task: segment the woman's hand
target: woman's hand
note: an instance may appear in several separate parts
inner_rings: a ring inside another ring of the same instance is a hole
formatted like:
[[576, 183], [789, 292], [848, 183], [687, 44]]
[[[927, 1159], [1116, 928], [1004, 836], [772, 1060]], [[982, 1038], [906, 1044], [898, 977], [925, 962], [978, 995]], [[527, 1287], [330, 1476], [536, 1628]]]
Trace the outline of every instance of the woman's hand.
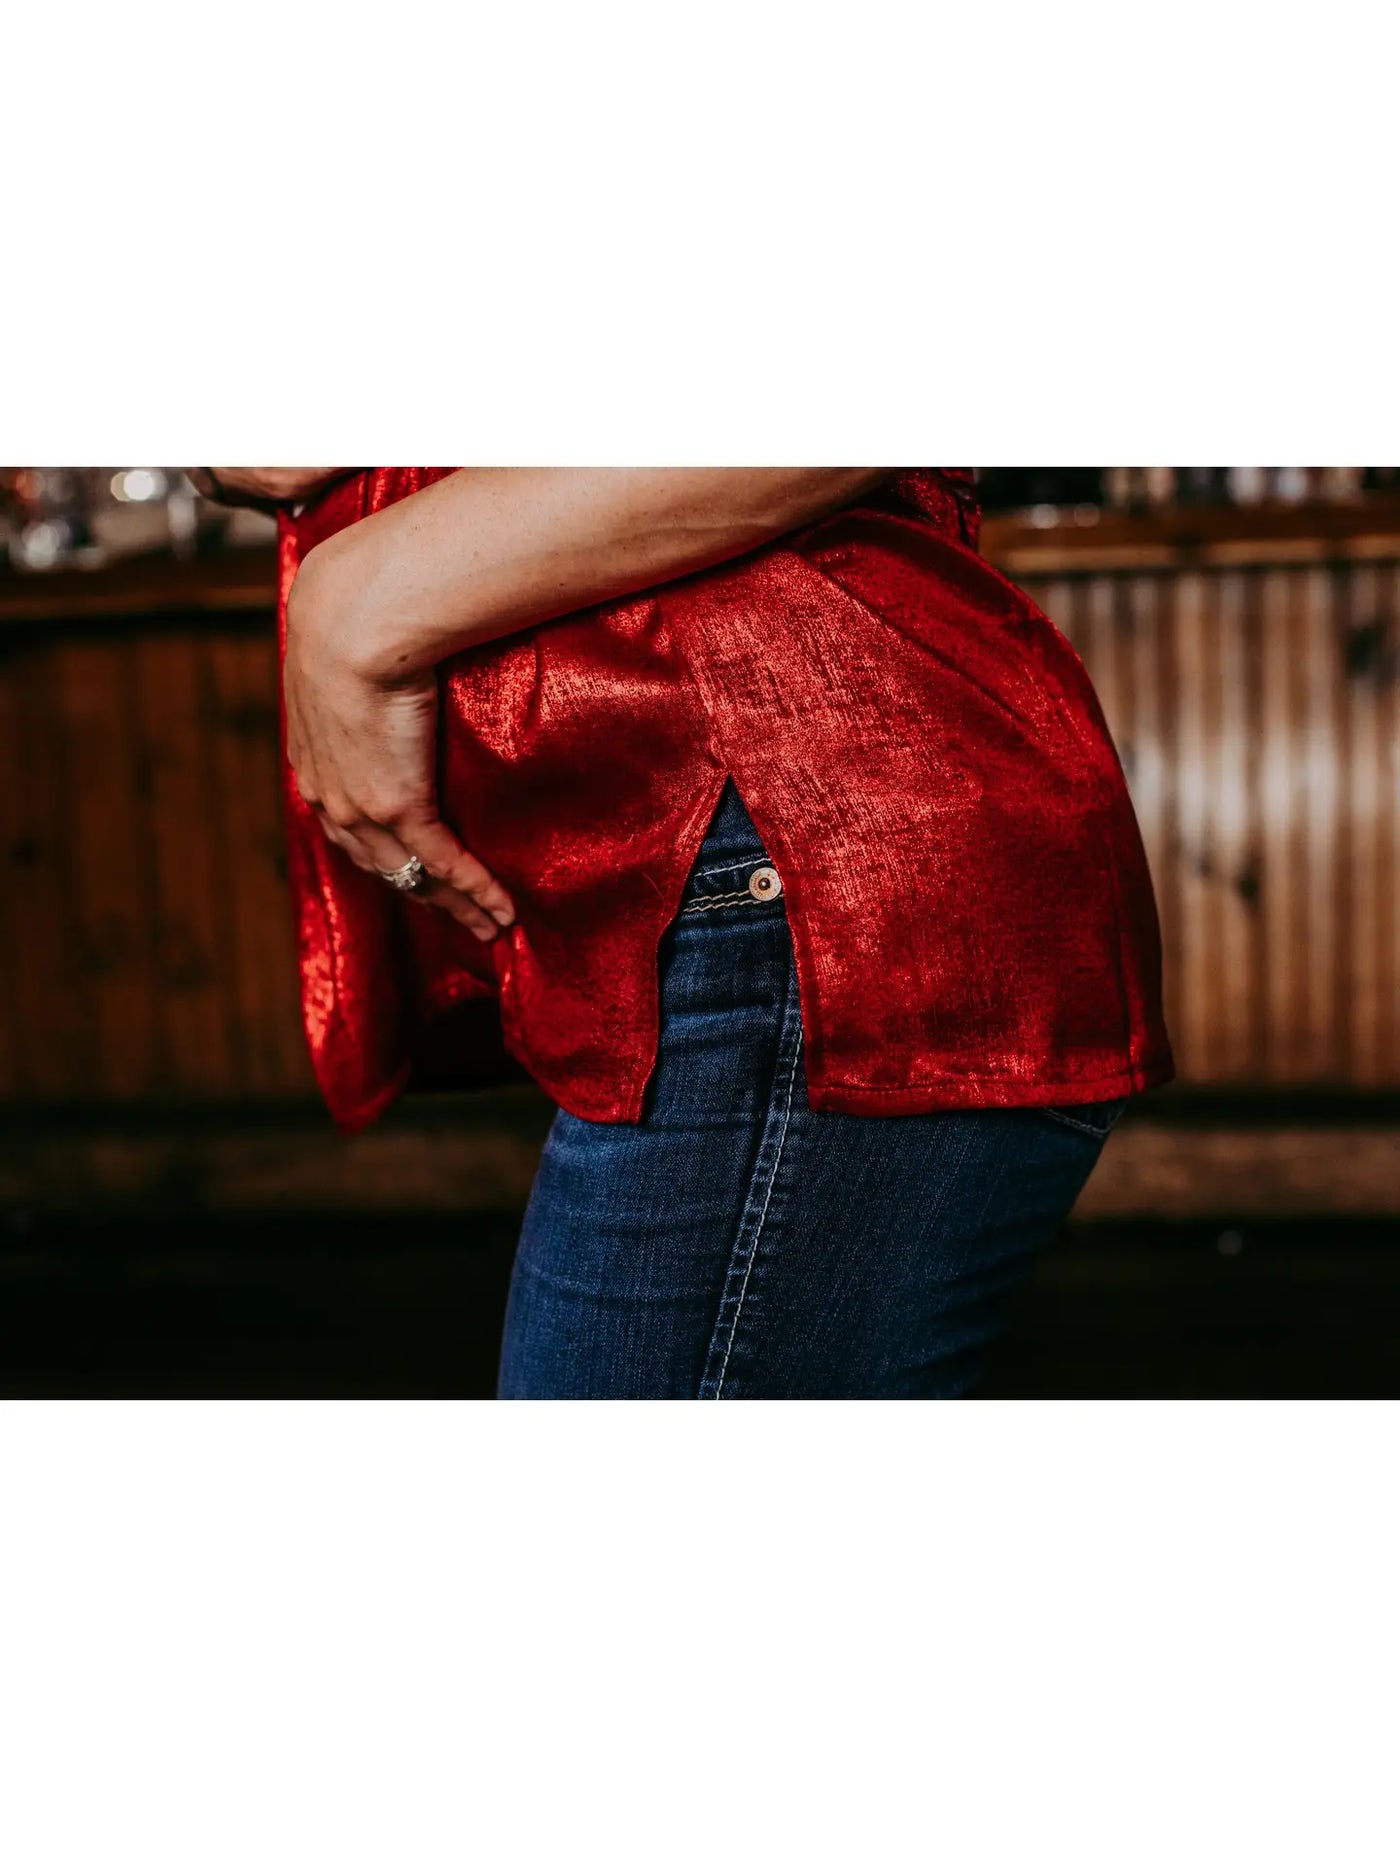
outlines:
[[824, 516], [875, 486], [890, 469], [474, 469], [459, 470], [333, 534], [307, 554], [290, 594], [285, 682], [290, 756], [303, 796], [317, 808], [327, 834], [364, 868], [391, 872], [416, 855], [436, 882], [427, 896], [487, 939], [514, 917], [505, 893], [438, 815], [435, 783], [439, 664], [458, 652], [555, 617], [721, 563]]
[[395, 586], [373, 562], [375, 536], [354, 525], [309, 553], [289, 593], [284, 681], [289, 756], [301, 796], [314, 808], [328, 837], [365, 870], [386, 874], [417, 857], [433, 880], [412, 897], [445, 910], [485, 942], [515, 918], [507, 893], [440, 818], [436, 792], [436, 744], [440, 683], [434, 668], [387, 678], [381, 671], [396, 619]]
[[313, 498], [336, 480], [355, 470], [344, 468], [301, 468], [197, 467], [186, 469], [188, 476], [202, 496], [228, 504], [273, 508], [300, 503]]

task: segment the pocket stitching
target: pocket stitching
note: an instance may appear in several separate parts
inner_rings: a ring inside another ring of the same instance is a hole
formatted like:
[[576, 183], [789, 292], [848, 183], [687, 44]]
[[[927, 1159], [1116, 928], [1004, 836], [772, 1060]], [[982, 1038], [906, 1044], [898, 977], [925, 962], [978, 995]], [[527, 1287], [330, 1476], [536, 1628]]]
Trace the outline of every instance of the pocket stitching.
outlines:
[[1114, 1106], [1113, 1114], [1106, 1126], [1096, 1126], [1090, 1122], [1079, 1118], [1060, 1107], [1045, 1105], [1036, 1107], [1034, 1112], [1052, 1121], [1097, 1140], [1106, 1140], [1116, 1126], [1124, 1105], [1120, 1103]]

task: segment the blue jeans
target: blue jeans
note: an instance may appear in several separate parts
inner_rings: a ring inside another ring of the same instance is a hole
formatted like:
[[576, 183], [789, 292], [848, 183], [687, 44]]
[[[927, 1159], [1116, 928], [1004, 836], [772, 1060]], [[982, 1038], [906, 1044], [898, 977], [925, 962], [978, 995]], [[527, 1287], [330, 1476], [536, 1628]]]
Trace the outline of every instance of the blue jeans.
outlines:
[[780, 882], [732, 783], [727, 786], [660, 954], [661, 1022], [658, 1059], [641, 1124], [603, 1123], [557, 1114], [525, 1217], [508, 1304], [498, 1392], [505, 1398], [954, 1397], [974, 1389], [1013, 1292], [1073, 1205], [1122, 1104], [862, 1118], [807, 1108], [799, 1000]]

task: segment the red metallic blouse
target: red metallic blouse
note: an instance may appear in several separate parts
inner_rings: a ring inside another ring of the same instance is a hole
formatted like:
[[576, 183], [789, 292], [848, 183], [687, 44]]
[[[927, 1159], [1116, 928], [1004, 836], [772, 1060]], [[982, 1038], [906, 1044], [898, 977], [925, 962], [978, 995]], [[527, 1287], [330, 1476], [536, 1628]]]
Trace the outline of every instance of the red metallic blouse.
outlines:
[[[803, 1014], [811, 1106], [865, 1115], [1112, 1099], [1168, 1080], [1173, 1068], [1160, 1008], [1160, 945], [1150, 877], [1119, 762], [1082, 663], [1044, 614], [976, 552], [978, 514], [967, 469], [901, 471], [863, 500], [741, 559], [472, 648], [445, 665], [440, 795], [445, 817], [512, 895], [518, 921], [487, 947], [447, 917], [409, 904], [327, 842], [287, 772], [284, 788], [306, 1028], [318, 1080], [337, 1124], [349, 1131], [371, 1122], [410, 1080], [448, 1086], [500, 1077], [500, 1039], [472, 1003], [497, 998], [505, 1049], [569, 1112], [603, 1121], [638, 1121], [658, 1042], [658, 949], [727, 776], [731, 774], [782, 878]], [[440, 478], [448, 469], [373, 469], [341, 483], [281, 531], [281, 611], [301, 556], [329, 533]]]

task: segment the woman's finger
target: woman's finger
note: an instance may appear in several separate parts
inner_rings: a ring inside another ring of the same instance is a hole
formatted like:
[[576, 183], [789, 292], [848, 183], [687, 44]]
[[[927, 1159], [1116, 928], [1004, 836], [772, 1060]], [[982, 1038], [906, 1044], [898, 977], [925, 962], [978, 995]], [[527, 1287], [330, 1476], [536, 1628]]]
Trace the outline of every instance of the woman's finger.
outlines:
[[448, 825], [439, 818], [423, 818], [399, 820], [393, 832], [403, 846], [421, 861], [429, 874], [484, 910], [499, 927], [509, 926], [515, 918], [514, 907], [505, 889], [475, 856], [465, 848]]
[[[327, 838], [346, 853], [359, 867], [381, 879], [411, 862], [412, 854], [390, 832], [367, 822], [348, 824], [338, 821], [322, 808], [317, 814]], [[496, 938], [500, 929], [490, 915], [450, 885], [434, 880], [427, 885], [406, 894], [415, 903], [443, 910], [484, 942]], [[384, 881], [385, 888], [393, 886]]]

